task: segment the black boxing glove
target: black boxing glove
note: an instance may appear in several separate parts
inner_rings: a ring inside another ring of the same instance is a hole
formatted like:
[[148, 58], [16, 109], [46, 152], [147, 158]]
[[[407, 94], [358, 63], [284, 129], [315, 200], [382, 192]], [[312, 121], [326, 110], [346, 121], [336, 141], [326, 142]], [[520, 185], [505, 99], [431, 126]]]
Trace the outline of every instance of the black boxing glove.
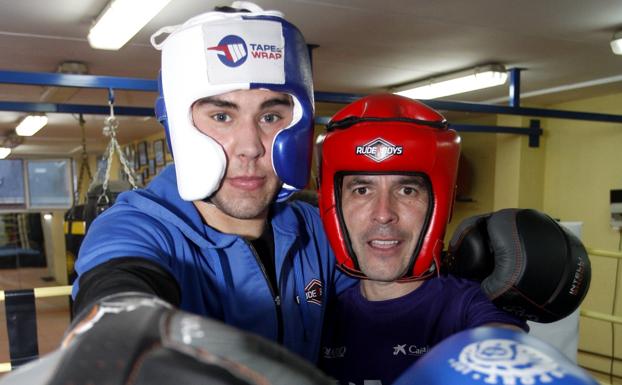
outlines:
[[496, 212], [468, 218], [459, 224], [450, 242], [448, 251], [442, 262], [442, 271], [461, 277], [479, 280], [483, 290], [498, 307], [524, 319], [544, 323], [554, 322], [567, 316], [577, 309], [587, 293], [591, 277], [591, 268], [587, 252], [578, 238], [546, 214], [530, 209], [505, 209]]
[[156, 297], [142, 293], [128, 292], [110, 295], [99, 300], [91, 307], [80, 313], [72, 324], [59, 349], [2, 377], [0, 385], [43, 385], [72, 384], [113, 385], [160, 385], [167, 384], [186, 385], [202, 384], [225, 385], [333, 385], [333, 381], [308, 362], [265, 338], [234, 328], [223, 323], [179, 310]]

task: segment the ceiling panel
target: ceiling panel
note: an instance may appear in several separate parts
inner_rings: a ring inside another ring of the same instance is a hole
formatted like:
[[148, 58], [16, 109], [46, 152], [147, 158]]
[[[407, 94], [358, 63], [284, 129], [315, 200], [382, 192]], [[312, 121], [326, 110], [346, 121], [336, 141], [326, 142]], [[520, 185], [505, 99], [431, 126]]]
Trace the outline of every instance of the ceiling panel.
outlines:
[[[318, 91], [365, 93], [389, 90], [391, 86], [491, 62], [522, 68], [522, 89], [525, 96], [535, 92], [541, 95], [523, 98], [523, 103], [545, 106], [570, 100], [622, 92], [622, 56], [614, 56], [609, 49], [609, 40], [616, 29], [622, 26], [622, 2], [610, 0], [587, 1], [581, 0], [514, 1], [508, 0], [396, 0], [392, 1], [360, 0], [256, 0], [265, 9], [280, 9], [303, 32], [308, 42], [320, 46], [313, 51], [315, 87]], [[92, 50], [85, 39], [91, 22], [105, 6], [106, 0], [0, 0], [0, 70], [54, 72], [61, 62], [69, 60], [85, 62], [91, 74], [155, 79], [159, 69], [159, 52], [151, 47], [148, 37], [162, 26], [178, 24], [199, 13], [227, 3], [214, 1], [174, 0], [123, 48], [118, 51]], [[49, 125], [14, 152], [19, 156], [38, 156], [76, 149], [80, 139], [75, 117], [67, 114], [52, 114]], [[157, 132], [160, 128], [155, 119], [127, 118], [122, 125], [119, 139], [124, 142]], [[0, 101], [39, 101], [44, 87], [0, 84]], [[449, 98], [473, 102], [505, 102], [508, 96], [507, 85]], [[148, 107], [153, 105], [156, 94], [116, 91], [117, 105]], [[99, 151], [105, 141], [101, 133], [103, 116], [87, 116], [88, 140], [93, 151]], [[106, 90], [80, 90], [67, 99], [69, 103], [106, 105]], [[0, 138], [11, 131], [24, 114], [0, 111]], [[319, 106], [318, 111], [329, 114], [334, 107]], [[553, 92], [545, 91], [555, 88], [569, 90]], [[586, 87], [577, 85], [596, 83], [603, 83]]]

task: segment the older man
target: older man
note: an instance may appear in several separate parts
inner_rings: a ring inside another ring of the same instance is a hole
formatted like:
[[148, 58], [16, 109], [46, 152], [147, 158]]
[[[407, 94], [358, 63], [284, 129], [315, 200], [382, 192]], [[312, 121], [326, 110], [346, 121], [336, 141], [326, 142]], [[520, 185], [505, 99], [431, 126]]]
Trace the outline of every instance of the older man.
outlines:
[[[555, 309], [574, 310], [588, 290], [582, 285], [580, 296], [567, 295], [563, 285], [572, 285], [573, 273], [585, 271], [587, 255], [578, 241], [573, 241], [548, 217], [532, 210], [505, 210], [492, 215], [502, 223], [479, 234], [480, 222], [485, 223], [490, 216], [473, 217], [458, 229], [454, 246], [463, 258], [482, 261], [501, 270], [492, 275], [498, 283], [492, 293], [483, 291], [480, 283], [450, 275], [439, 275], [445, 230], [452, 211], [459, 154], [460, 139], [456, 132], [448, 128], [445, 119], [435, 111], [416, 101], [387, 93], [365, 97], [345, 107], [332, 118], [326, 135], [318, 140], [320, 167], [319, 207], [323, 222], [341, 269], [353, 276], [361, 278], [360, 283], [339, 295], [337, 305], [327, 318], [327, 331], [322, 349], [321, 367], [346, 385], [388, 385], [437, 343], [460, 331], [484, 325], [494, 325], [523, 330], [528, 329], [524, 320], [501, 309], [496, 304], [525, 316], [538, 312], [550, 317]], [[509, 296], [509, 306], [503, 301], [493, 303], [490, 298]], [[461, 266], [455, 252], [447, 266]], [[495, 262], [485, 253], [494, 249]], [[540, 289], [546, 285], [552, 295]], [[574, 242], [577, 250], [566, 248]]]

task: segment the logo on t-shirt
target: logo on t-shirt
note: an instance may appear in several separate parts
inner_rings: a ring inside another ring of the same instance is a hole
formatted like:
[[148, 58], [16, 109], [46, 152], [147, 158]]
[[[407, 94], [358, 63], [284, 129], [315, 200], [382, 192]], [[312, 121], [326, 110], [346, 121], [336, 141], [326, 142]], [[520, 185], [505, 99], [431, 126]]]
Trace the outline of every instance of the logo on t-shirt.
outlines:
[[420, 347], [413, 344], [412, 345], [404, 344], [398, 344], [393, 347], [393, 356], [402, 355], [421, 356], [429, 351], [431, 347], [427, 346]]
[[305, 287], [305, 298], [308, 303], [311, 303], [322, 306], [323, 292], [323, 285], [321, 281], [317, 279], [312, 279]]
[[346, 346], [341, 346], [337, 347], [324, 347], [322, 348], [323, 354], [323, 358], [328, 359], [333, 359], [344, 358], [347, 350]]

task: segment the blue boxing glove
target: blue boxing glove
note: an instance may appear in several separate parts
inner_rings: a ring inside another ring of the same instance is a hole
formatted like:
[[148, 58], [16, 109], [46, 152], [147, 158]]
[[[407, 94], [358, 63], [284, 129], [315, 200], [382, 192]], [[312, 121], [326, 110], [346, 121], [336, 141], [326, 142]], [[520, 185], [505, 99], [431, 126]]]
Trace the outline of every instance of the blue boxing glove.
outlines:
[[487, 385], [491, 384], [508, 385], [598, 385], [598, 383], [583, 370], [554, 348], [542, 341], [527, 334], [504, 328], [480, 327], [455, 334], [437, 345], [400, 376], [393, 385]]

